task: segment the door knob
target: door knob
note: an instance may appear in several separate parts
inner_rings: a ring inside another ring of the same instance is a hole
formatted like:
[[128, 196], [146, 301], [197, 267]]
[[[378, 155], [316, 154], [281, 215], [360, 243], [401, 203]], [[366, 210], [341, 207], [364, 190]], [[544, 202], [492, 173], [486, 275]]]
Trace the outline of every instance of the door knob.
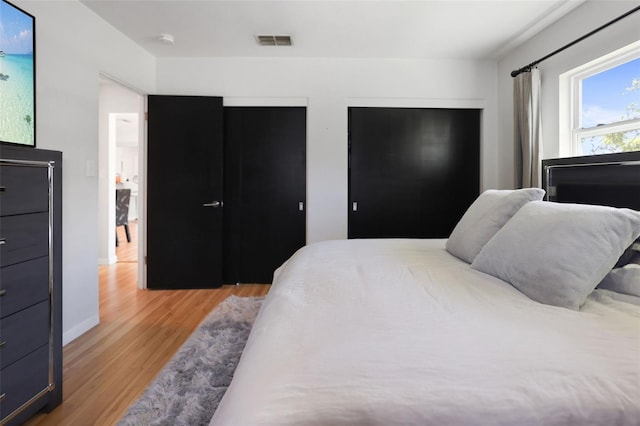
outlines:
[[215, 200], [210, 203], [207, 203], [203, 204], [203, 207], [211, 207], [216, 208], [222, 206], [222, 203], [219, 201]]

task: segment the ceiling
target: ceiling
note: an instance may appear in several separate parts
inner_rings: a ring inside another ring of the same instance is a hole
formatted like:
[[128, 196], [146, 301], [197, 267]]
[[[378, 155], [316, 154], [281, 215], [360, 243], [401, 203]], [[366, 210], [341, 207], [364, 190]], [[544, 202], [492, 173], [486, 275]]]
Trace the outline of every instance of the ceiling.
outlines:
[[[585, 0], [424, 0], [405, 1], [395, 0], [380, 1], [358, 0], [353, 1], [327, 0], [319, 1], [297, 0], [280, 1], [262, 0], [255, 1], [237, 0], [228, 1], [210, 0], [79, 0], [155, 57], [276, 57], [371, 58], [440, 58], [463, 59], [497, 58], [535, 34], [579, 5]], [[259, 34], [292, 35], [293, 46], [260, 46], [255, 38]], [[176, 39], [172, 46], [159, 41], [160, 34], [170, 34]]]

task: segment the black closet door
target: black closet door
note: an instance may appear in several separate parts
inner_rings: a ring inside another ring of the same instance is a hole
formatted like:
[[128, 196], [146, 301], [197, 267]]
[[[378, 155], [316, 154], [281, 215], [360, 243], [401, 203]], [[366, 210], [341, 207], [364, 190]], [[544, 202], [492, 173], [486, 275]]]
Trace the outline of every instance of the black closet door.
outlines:
[[414, 238], [447, 238], [460, 217], [479, 194], [480, 150], [480, 124], [481, 110], [473, 109], [357, 108], [349, 108], [349, 238], [380, 238], [391, 237]]
[[148, 96], [148, 110], [147, 253], [147, 287], [153, 289], [211, 288], [222, 285], [222, 173], [223, 151], [223, 114], [222, 97], [168, 96]]
[[225, 195], [224, 216], [224, 283], [271, 283], [274, 270], [278, 267], [299, 248], [305, 244], [306, 219], [306, 107], [224, 107], [225, 149], [224, 191]]

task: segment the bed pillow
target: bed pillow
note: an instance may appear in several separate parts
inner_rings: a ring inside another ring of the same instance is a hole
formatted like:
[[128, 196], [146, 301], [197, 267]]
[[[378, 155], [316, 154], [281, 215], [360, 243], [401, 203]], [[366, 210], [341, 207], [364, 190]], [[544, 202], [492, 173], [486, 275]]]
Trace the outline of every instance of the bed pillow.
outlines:
[[605, 289], [634, 296], [640, 297], [640, 264], [631, 263], [621, 268], [616, 268], [609, 272], [598, 286], [598, 288]]
[[525, 204], [530, 201], [543, 199], [545, 192], [540, 188], [526, 188], [517, 190], [486, 190], [474, 201], [457, 224], [446, 243], [446, 250], [451, 254], [467, 262], [471, 263], [483, 247], [508, 220]]
[[631, 210], [600, 206], [533, 201], [524, 205], [500, 231], [485, 245], [472, 264], [473, 268], [507, 281], [531, 299], [543, 303], [577, 310], [585, 301], [587, 297], [613, 267], [623, 252], [640, 234], [640, 212]]
[[627, 248], [623, 253], [617, 262], [615, 268], [622, 267], [630, 263], [640, 263], [638, 259], [640, 256], [640, 239], [638, 239]]

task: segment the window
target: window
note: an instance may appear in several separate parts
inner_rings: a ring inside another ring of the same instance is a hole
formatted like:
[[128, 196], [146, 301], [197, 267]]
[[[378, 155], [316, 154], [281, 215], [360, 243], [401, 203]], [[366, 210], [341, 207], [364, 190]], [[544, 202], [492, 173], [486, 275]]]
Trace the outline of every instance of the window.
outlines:
[[563, 134], [561, 130], [561, 142], [564, 138], [566, 154], [578, 156], [633, 151], [640, 151], [640, 47], [635, 42], [633, 46], [592, 62], [569, 72], [561, 77], [561, 91], [564, 81], [570, 100], [566, 103], [570, 110], [563, 118], [561, 110], [561, 125], [570, 123], [570, 127]]

